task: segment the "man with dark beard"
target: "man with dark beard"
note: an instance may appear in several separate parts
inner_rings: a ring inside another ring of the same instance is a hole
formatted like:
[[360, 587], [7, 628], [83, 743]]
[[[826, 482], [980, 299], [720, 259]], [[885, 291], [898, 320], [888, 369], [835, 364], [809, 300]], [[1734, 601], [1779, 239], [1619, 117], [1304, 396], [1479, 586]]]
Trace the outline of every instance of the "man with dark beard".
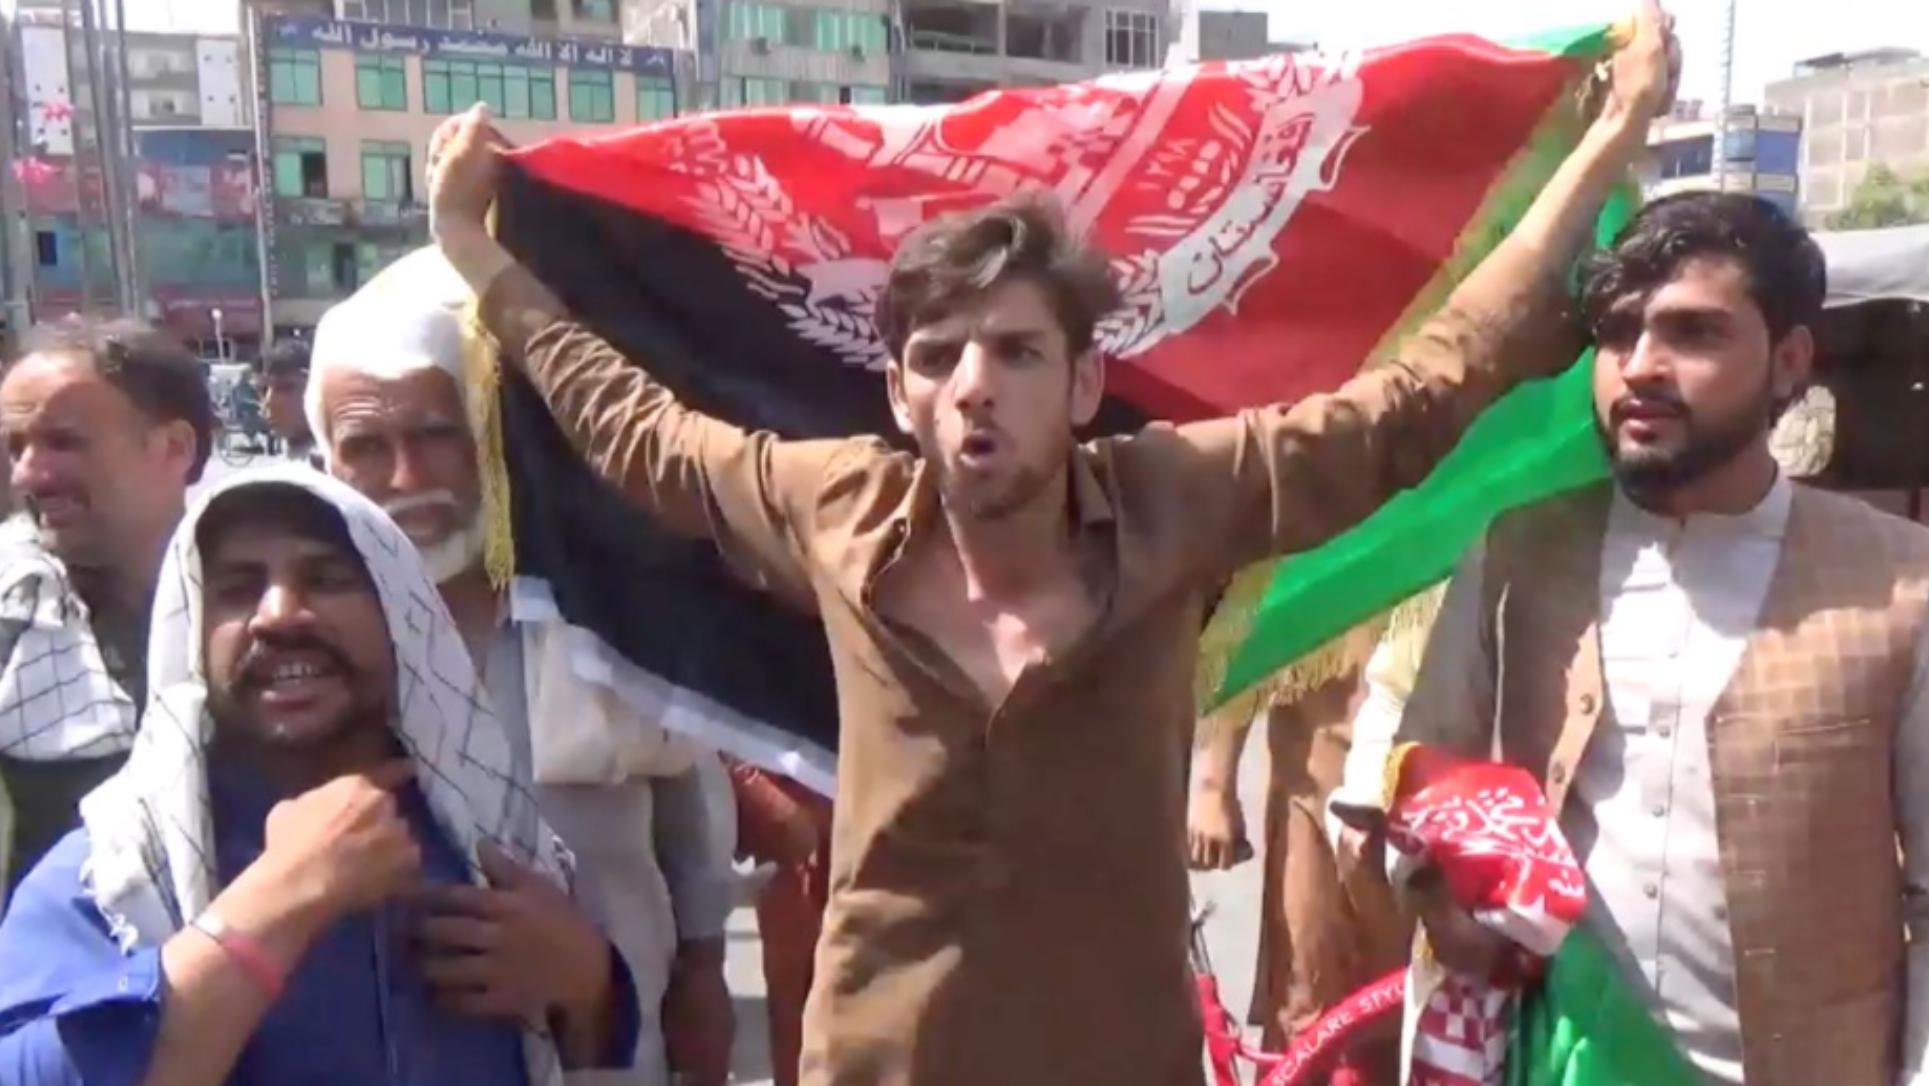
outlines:
[[[1614, 479], [1502, 518], [1453, 581], [1402, 714], [1380, 668], [1369, 666], [1369, 709], [1355, 724], [1357, 751], [1373, 748], [1372, 731], [1485, 757], [1493, 750], [1538, 774], [1590, 879], [1591, 924], [1695, 1065], [1713, 1082], [1879, 1085], [1919, 1080], [1929, 1042], [1929, 943], [1904, 937], [1929, 889], [1929, 531], [1853, 500], [1788, 483], [1769, 452], [1772, 424], [1808, 380], [1825, 278], [1822, 254], [1805, 232], [1770, 205], [1744, 195], [1695, 193], [1661, 200], [1644, 209], [1586, 281], [1583, 302], [1596, 338], [1595, 411]], [[1432, 888], [1418, 891], [1430, 941], [1447, 968], [1486, 974], [1499, 959], [1497, 939]], [[1378, 794], [1384, 759], [1363, 755], [1347, 767], [1349, 803]]]
[[156, 595], [147, 711], [126, 765], [82, 802], [82, 824], [27, 874], [0, 929], [0, 1086], [232, 1086], [322, 1084], [554, 1086], [577, 1068], [624, 1082], [635, 1042], [637, 1003], [622, 960], [564, 889], [567, 860], [515, 762], [446, 609], [402, 531], [361, 495], [305, 467], [284, 466], [228, 479], [186, 517], [168, 549]]

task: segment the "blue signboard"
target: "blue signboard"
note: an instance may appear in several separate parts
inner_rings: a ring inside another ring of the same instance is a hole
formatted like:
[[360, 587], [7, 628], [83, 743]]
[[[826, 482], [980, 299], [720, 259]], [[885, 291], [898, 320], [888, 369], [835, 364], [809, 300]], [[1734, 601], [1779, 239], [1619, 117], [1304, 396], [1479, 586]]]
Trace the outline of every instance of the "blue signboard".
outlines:
[[661, 48], [555, 38], [535, 38], [478, 31], [460, 31], [398, 26], [310, 17], [264, 15], [264, 37], [269, 46], [349, 49], [375, 53], [400, 53], [448, 59], [482, 59], [591, 68], [619, 69], [669, 78], [673, 75], [672, 51]]

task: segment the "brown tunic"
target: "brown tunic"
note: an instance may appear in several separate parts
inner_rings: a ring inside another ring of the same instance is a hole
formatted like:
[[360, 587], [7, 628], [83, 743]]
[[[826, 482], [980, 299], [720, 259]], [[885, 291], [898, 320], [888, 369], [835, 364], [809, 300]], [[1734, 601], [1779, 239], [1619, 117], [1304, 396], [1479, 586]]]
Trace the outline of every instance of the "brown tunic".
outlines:
[[1080, 446], [1069, 465], [1078, 544], [1102, 556], [1103, 616], [1077, 645], [1026, 670], [1000, 704], [990, 705], [937, 644], [879, 615], [873, 597], [881, 575], [932, 531], [940, 513], [934, 480], [921, 462], [872, 439], [788, 442], [696, 414], [579, 324], [525, 270], [509, 267], [484, 291], [482, 317], [509, 356], [520, 360], [572, 442], [604, 477], [671, 528], [711, 539], [750, 582], [814, 604], [826, 625], [840, 697], [841, 739], [830, 902], [806, 1024], [803, 1081], [809, 1084], [1192, 1084], [1201, 1081], [1201, 1031], [1188, 977], [1184, 820], [1194, 664], [1206, 593], [1244, 563], [1321, 544], [1424, 476], [1473, 416], [1517, 377], [1498, 358], [1542, 370], [1574, 356], [1574, 333], [1561, 306], [1529, 309], [1548, 284], [1521, 283], [1436, 318], [1413, 337], [1400, 360], [1352, 381], [1336, 395]]

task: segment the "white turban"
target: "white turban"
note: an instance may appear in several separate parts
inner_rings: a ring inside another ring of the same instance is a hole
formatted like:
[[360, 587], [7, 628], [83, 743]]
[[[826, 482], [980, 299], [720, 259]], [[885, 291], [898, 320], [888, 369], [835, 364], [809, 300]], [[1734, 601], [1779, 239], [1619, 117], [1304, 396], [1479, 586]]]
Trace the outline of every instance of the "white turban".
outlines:
[[466, 413], [468, 393], [463, 373], [463, 309], [472, 296], [469, 287], [436, 247], [430, 245], [411, 252], [382, 271], [350, 297], [327, 311], [316, 328], [304, 405], [311, 430], [326, 463], [331, 445], [321, 391], [330, 370], [346, 370], [389, 381], [423, 369], [439, 369], [450, 376], [463, 396]]

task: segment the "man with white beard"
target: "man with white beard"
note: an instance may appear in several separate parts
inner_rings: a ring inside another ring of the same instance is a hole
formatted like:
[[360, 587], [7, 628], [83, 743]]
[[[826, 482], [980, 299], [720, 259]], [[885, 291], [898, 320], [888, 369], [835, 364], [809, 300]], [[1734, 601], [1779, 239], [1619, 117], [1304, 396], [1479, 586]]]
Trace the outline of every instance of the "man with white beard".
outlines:
[[626, 958], [644, 1008], [635, 1066], [646, 1084], [666, 1083], [673, 1068], [679, 1083], [721, 1086], [727, 1076], [732, 1024], [729, 998], [722, 977], [724, 923], [729, 907], [729, 849], [734, 833], [726, 785], [706, 789], [700, 773], [723, 774], [716, 758], [667, 733], [615, 689], [584, 679], [577, 657], [583, 651], [554, 614], [531, 609], [523, 593], [497, 589], [483, 564], [486, 523], [478, 458], [462, 381], [467, 289], [433, 249], [407, 256], [324, 316], [316, 331], [304, 407], [325, 469], [380, 505], [413, 541], [458, 625], [513, 748], [536, 782], [541, 812], [578, 858], [583, 901]]

